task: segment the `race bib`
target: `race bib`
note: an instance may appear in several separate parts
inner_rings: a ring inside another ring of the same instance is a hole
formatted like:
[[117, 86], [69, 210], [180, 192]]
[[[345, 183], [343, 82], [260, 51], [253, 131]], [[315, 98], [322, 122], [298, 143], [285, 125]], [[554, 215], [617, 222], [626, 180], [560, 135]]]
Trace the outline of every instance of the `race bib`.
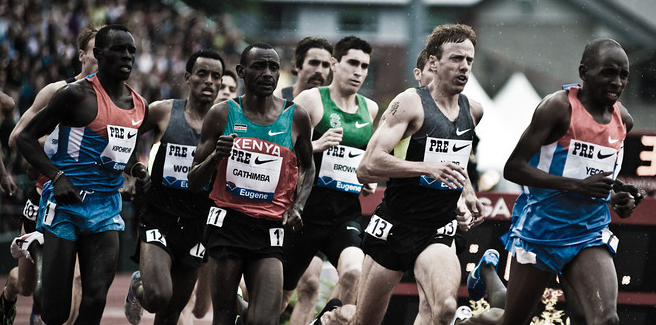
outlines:
[[337, 145], [324, 151], [320, 168], [318, 174], [317, 186], [330, 188], [341, 191], [352, 193], [360, 193], [362, 186], [357, 179], [356, 171], [364, 153], [364, 150], [341, 145]]
[[190, 255], [197, 258], [203, 258], [205, 254], [205, 247], [200, 243], [198, 243], [190, 249]]
[[284, 229], [282, 228], [271, 228], [269, 229], [270, 237], [270, 243], [272, 247], [281, 247], [283, 246], [284, 236]]
[[215, 207], [211, 207], [209, 211], [207, 221], [206, 223], [213, 226], [218, 227], [222, 227], [223, 225], [224, 220], [227, 214], [227, 211], [221, 208]]
[[51, 201], [48, 201], [45, 207], [43, 221], [43, 225], [47, 225], [48, 226], [52, 225], [53, 220], [54, 220], [56, 209], [57, 204]]
[[383, 240], [387, 240], [388, 235], [393, 225], [393, 224], [385, 220], [374, 214], [371, 218], [369, 223], [366, 229], [365, 228], [365, 232], [379, 239]]
[[[466, 170], [468, 164], [470, 153], [472, 149], [472, 141], [470, 140], [442, 139], [438, 138], [427, 137], [424, 154], [424, 162], [432, 162], [436, 163], [445, 162], [452, 162]], [[453, 190], [442, 182], [433, 179], [426, 175], [420, 176], [420, 185], [431, 188], [445, 190]], [[464, 175], [462, 177], [464, 180]]]
[[100, 158], [103, 166], [111, 170], [118, 171], [123, 171], [134, 149], [136, 143], [138, 131], [137, 129], [120, 126], [107, 125], [108, 144], [103, 151]]
[[455, 236], [457, 230], [458, 224], [456, 219], [453, 220], [437, 230], [435, 235], [442, 236], [448, 236], [452, 237]]
[[195, 146], [191, 146], [168, 143], [165, 149], [166, 150], [164, 159], [162, 183], [164, 186], [180, 189], [188, 189], [188, 173], [191, 168], [196, 148]]
[[53, 131], [48, 135], [44, 144], [44, 151], [48, 157], [48, 158], [52, 158], [56, 153], [58, 149], [58, 147], [59, 125], [57, 125]]
[[602, 238], [603, 242], [607, 244], [616, 252], [619, 241], [618, 237], [615, 236], [608, 228], [602, 230]]
[[25, 204], [23, 212], [23, 216], [32, 221], [36, 221], [36, 219], [38, 215], [38, 206], [33, 204], [33, 203], [28, 199]]
[[148, 230], [145, 232], [146, 238], [146, 242], [158, 242], [165, 246], [167, 246], [165, 237], [164, 236], [158, 229], [150, 229], [152, 230]]
[[233, 148], [231, 155], [228, 159], [226, 173], [226, 190], [236, 196], [253, 200], [262, 201], [272, 201], [280, 176], [283, 161], [283, 157], [262, 153], [246, 151]]
[[614, 171], [618, 153], [616, 149], [577, 140], [571, 140], [568, 151], [567, 157], [563, 171], [563, 177], [568, 177], [578, 179], [583, 179], [602, 172]]

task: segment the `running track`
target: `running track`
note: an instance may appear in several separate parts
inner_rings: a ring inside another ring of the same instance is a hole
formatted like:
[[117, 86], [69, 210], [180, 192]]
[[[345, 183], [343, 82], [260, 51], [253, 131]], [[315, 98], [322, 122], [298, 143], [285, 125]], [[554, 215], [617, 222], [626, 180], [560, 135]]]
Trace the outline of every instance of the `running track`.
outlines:
[[[130, 277], [130, 273], [119, 273], [116, 276], [108, 294], [106, 307], [102, 318], [101, 325], [130, 325], [125, 317], [124, 313], [123, 304], [127, 290]], [[32, 297], [27, 297], [19, 296], [17, 304], [17, 314], [13, 325], [29, 325], [29, 320], [32, 304]], [[194, 319], [194, 325], [210, 325], [212, 318], [211, 310], [202, 320]], [[144, 311], [144, 315], [140, 324], [147, 325], [153, 325], [154, 315]], [[0, 283], [6, 283], [6, 274], [0, 277]]]

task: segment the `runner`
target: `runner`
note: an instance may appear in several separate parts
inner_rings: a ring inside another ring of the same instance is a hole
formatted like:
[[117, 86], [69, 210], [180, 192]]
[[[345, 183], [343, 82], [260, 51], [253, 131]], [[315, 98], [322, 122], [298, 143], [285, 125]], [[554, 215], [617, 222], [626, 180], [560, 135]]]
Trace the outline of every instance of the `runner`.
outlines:
[[133, 274], [125, 304], [126, 316], [131, 324], [140, 324], [143, 308], [155, 314], [155, 324], [176, 324], [181, 311], [187, 303], [196, 282], [198, 269], [201, 265], [205, 249], [201, 242], [203, 230], [210, 203], [208, 194], [188, 191], [187, 173], [193, 161], [193, 155], [198, 142], [203, 119], [215, 100], [220, 86], [225, 62], [219, 54], [210, 50], [201, 50], [191, 55], [187, 62], [184, 78], [190, 89], [187, 99], [172, 99], [157, 101], [150, 104], [148, 117], [143, 126], [143, 132], [153, 131], [154, 143], [160, 143], [155, 155], [151, 180], [147, 181], [148, 175], [143, 175], [141, 184], [151, 183], [150, 187], [138, 192], [145, 192], [144, 204], [139, 219], [139, 242], [134, 258], [139, 264], [139, 270]]
[[216, 173], [210, 197], [213, 202], [207, 220], [205, 240], [209, 257], [210, 283], [214, 313], [214, 324], [234, 324], [237, 316], [236, 299], [237, 288], [242, 272], [249, 291], [249, 307], [246, 319], [253, 324], [277, 324], [282, 298], [282, 264], [285, 229], [294, 231], [302, 227], [301, 213], [310, 190], [314, 172], [311, 155], [312, 149], [310, 139], [311, 127], [309, 117], [303, 108], [272, 95], [279, 77], [280, 60], [276, 51], [269, 44], [257, 43], [249, 46], [243, 51], [237, 73], [244, 82], [244, 95], [213, 106], [204, 119], [200, 140], [189, 176], [189, 189], [201, 190]]
[[[96, 36], [94, 55], [98, 61], [98, 73], [68, 85], [56, 94], [45, 108], [35, 115], [18, 137], [17, 142], [18, 148], [29, 163], [51, 180], [44, 187], [39, 209], [44, 217], [37, 220], [37, 227], [44, 235], [42, 317], [46, 323], [63, 324], [69, 317], [76, 252], [79, 257], [82, 282], [82, 299], [76, 324], [99, 324], [104, 308], [107, 291], [114, 277], [118, 255], [118, 231], [124, 230], [124, 223], [120, 216], [121, 197], [118, 191], [123, 184], [122, 174], [135, 146], [137, 132], [146, 112], [146, 101], [124, 83], [130, 76], [136, 50], [135, 41], [128, 29], [120, 25], [111, 25], [102, 28]], [[42, 136], [50, 133], [59, 125], [59, 139], [56, 153], [50, 159], [42, 150], [38, 140]], [[127, 171], [133, 173], [136, 166], [128, 166]]]

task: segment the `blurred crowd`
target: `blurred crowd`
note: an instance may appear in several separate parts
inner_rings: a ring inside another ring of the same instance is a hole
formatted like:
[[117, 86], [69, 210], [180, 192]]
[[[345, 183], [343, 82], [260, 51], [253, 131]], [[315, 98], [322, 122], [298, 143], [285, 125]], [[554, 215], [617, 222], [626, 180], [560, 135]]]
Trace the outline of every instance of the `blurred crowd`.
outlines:
[[88, 25], [100, 26], [114, 23], [126, 25], [134, 36], [138, 47], [135, 67], [128, 82], [133, 88], [150, 102], [167, 98], [181, 98], [185, 96], [182, 75], [185, 69], [186, 58], [195, 51], [206, 48], [218, 50], [225, 57], [227, 67], [234, 67], [239, 59], [239, 54], [245, 45], [241, 31], [234, 27], [230, 15], [224, 14], [214, 16], [202, 11], [190, 10], [180, 1], [168, 1], [171, 6], [158, 1], [132, 0], [80, 0], [76, 1], [54, 0], [0, 0], [0, 91], [9, 94], [17, 104], [14, 110], [1, 112], [0, 137], [4, 162], [21, 190], [10, 199], [0, 194], [0, 233], [16, 230], [19, 224], [17, 220], [25, 201], [24, 193], [34, 184], [25, 176], [26, 164], [20, 155], [9, 148], [7, 143], [10, 132], [20, 116], [32, 103], [38, 91], [49, 83], [75, 76], [80, 70], [80, 64], [77, 59], [76, 40], [81, 30]]

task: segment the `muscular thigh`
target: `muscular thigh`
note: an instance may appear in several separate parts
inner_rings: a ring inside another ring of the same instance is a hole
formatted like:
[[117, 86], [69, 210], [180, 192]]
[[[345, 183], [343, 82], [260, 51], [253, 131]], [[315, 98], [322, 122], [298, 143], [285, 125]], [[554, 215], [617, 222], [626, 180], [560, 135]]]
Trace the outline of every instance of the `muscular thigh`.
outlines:
[[414, 268], [414, 272], [418, 285], [422, 288], [430, 304], [436, 300], [441, 301], [448, 297], [455, 297], [461, 280], [461, 272], [460, 263], [455, 252], [455, 245], [448, 246], [440, 243], [435, 243], [430, 245], [420, 254], [415, 262]]
[[563, 269], [563, 275], [573, 291], [577, 296], [582, 307], [586, 311], [614, 308], [616, 304], [617, 293], [618, 289], [617, 284], [617, 278], [613, 258], [610, 252], [606, 246], [595, 246], [586, 248], [580, 251], [578, 255]]

